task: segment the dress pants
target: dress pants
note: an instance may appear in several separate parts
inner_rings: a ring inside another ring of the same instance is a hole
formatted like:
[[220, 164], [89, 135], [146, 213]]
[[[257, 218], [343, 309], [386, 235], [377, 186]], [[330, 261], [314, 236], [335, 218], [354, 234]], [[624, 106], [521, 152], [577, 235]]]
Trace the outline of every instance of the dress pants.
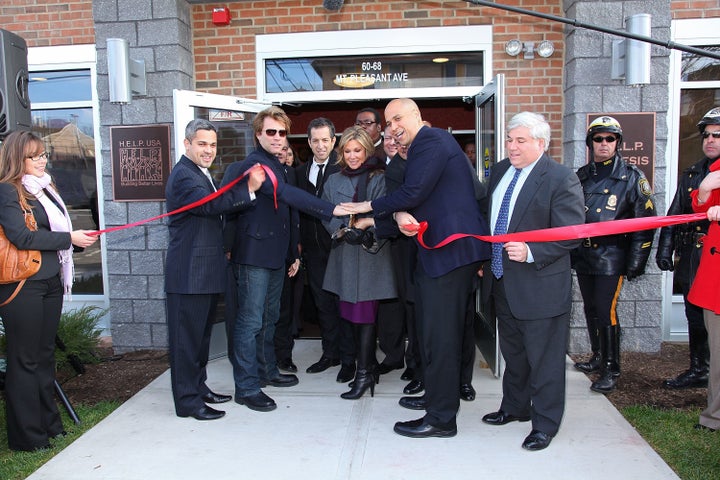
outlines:
[[292, 358], [292, 352], [294, 345], [294, 327], [293, 322], [294, 302], [295, 284], [297, 279], [297, 275], [291, 278], [286, 273], [284, 277], [283, 286], [281, 296], [279, 317], [275, 327], [274, 343], [275, 355], [278, 361]]
[[[47, 445], [49, 438], [60, 434], [63, 430], [62, 421], [54, 397], [55, 367], [55, 341], [62, 308], [62, 286], [59, 275], [45, 280], [28, 280], [13, 301], [0, 309], [0, 316], [3, 320], [7, 344], [5, 392], [8, 445], [13, 450], [32, 450]], [[13, 283], [2, 290], [9, 294], [15, 288]]]
[[351, 327], [343, 322], [340, 317], [337, 296], [327, 291], [322, 289], [329, 254], [324, 252], [312, 250], [304, 250], [303, 255], [305, 260], [308, 284], [317, 309], [317, 315], [321, 331], [323, 356], [333, 360], [340, 360], [346, 364], [354, 364], [355, 358], [355, 350]]
[[513, 317], [506, 298], [504, 280], [492, 279], [492, 292], [498, 321], [499, 341], [501, 352], [507, 364], [503, 376], [503, 397], [500, 408], [508, 414], [516, 416], [531, 416], [532, 428], [553, 436], [557, 433], [564, 412], [565, 398], [565, 370], [566, 348], [569, 330], [570, 312], [550, 318], [527, 320], [520, 320]]
[[206, 382], [210, 340], [218, 298], [218, 294], [186, 294], [166, 293], [169, 346], [169, 358], [172, 390], [176, 414], [180, 416], [188, 416], [204, 406], [202, 396], [209, 392]]
[[707, 408], [702, 411], [698, 422], [702, 425], [716, 430], [720, 428], [720, 315], [715, 314], [713, 311], [705, 309], [704, 312], [705, 325], [708, 332], [708, 338], [710, 349], [710, 370], [708, 378], [708, 384], [707, 393], [708, 403]]
[[425, 397], [427, 403], [425, 421], [431, 425], [441, 428], [456, 428], [456, 417], [460, 404], [459, 392], [463, 335], [469, 297], [472, 293], [473, 279], [479, 268], [480, 262], [463, 266], [437, 278], [430, 277], [423, 271], [421, 263], [418, 262], [415, 277], [417, 290], [416, 305], [418, 335], [424, 367]]

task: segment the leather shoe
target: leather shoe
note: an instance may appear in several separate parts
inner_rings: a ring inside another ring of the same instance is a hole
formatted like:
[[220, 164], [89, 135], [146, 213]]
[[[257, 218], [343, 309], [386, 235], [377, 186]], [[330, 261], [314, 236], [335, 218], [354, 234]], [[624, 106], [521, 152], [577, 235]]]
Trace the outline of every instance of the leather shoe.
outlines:
[[232, 396], [230, 395], [218, 394], [211, 391], [207, 393], [202, 397], [203, 402], [211, 404], [218, 404], [227, 402], [231, 400]]
[[467, 383], [468, 384], [461, 384], [460, 389], [460, 398], [465, 401], [473, 401], [476, 395], [476, 391], [471, 384]]
[[296, 373], [298, 370], [297, 366], [294, 364], [291, 358], [286, 358], [277, 361], [277, 365], [278, 369], [291, 373]]
[[424, 391], [424, 382], [421, 380], [412, 380], [407, 384], [403, 390], [404, 394], [412, 395], [417, 394]]
[[487, 424], [494, 425], [504, 425], [508, 423], [516, 421], [521, 422], [526, 422], [530, 420], [530, 416], [516, 416], [508, 414], [501, 410], [490, 413], [482, 417], [482, 421]]
[[299, 381], [297, 376], [292, 374], [282, 374], [278, 373], [275, 377], [265, 380], [261, 382], [261, 386], [264, 387], [269, 385], [275, 387], [291, 387], [297, 385]]
[[523, 448], [527, 450], [534, 451], [541, 450], [549, 446], [552, 440], [552, 436], [538, 430], [533, 429], [529, 435], [525, 439], [522, 445]]
[[419, 397], [401, 397], [399, 401], [399, 405], [405, 408], [413, 410], [426, 410], [427, 403], [424, 395]]
[[414, 379], [414, 369], [410, 367], [409, 367], [405, 369], [400, 378], [404, 381], [410, 381]]
[[224, 411], [217, 410], [211, 407], [205, 405], [194, 412], [188, 415], [181, 415], [184, 417], [192, 417], [198, 420], [204, 421], [205, 420], [213, 420], [221, 418], [225, 415]]
[[311, 374], [315, 373], [319, 373], [324, 371], [333, 366], [339, 365], [340, 361], [336, 359], [331, 359], [327, 357], [322, 356], [320, 360], [312, 365], [306, 369], [306, 372]]
[[235, 396], [235, 402], [241, 405], [245, 405], [252, 410], [263, 412], [271, 411], [277, 408], [277, 406], [273, 399], [272, 399], [261, 391], [255, 394], [246, 396]]
[[415, 438], [440, 437], [454, 437], [457, 433], [457, 428], [442, 428], [431, 425], [425, 422], [423, 418], [404, 422], [397, 422], [394, 426], [395, 433], [408, 437]]
[[355, 364], [344, 364], [343, 362], [335, 380], [339, 383], [345, 383], [349, 382], [354, 379], [356, 368]]
[[376, 371], [379, 375], [383, 375], [395, 370], [403, 368], [403, 364], [393, 365], [385, 364], [385, 362], [381, 363], [377, 366]]

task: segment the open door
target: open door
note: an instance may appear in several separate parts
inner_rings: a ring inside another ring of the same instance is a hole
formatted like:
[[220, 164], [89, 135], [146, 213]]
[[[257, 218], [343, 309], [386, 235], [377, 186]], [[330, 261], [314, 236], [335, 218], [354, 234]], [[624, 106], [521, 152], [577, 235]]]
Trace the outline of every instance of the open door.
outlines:
[[[210, 120], [218, 130], [218, 146], [216, 160], [209, 169], [213, 177], [220, 182], [227, 166], [236, 161], [242, 160], [255, 149], [252, 122], [256, 114], [269, 106], [249, 99], [184, 90], [173, 90], [174, 112], [174, 140], [175, 152], [178, 159], [184, 151], [184, 128], [192, 119], [199, 118]], [[212, 333], [209, 358], [216, 358], [227, 354], [227, 339], [225, 314], [228, 303], [222, 295], [215, 314], [215, 322]]]
[[[481, 181], [485, 181], [489, 176], [489, 169], [499, 160], [505, 158], [504, 145], [504, 125], [505, 113], [504, 90], [504, 74], [499, 74], [475, 97], [476, 119], [477, 172]], [[494, 376], [499, 377], [502, 370], [502, 358], [500, 352], [496, 317], [492, 306], [483, 301], [481, 291], [477, 290], [475, 296], [475, 319], [474, 324], [476, 344], [492, 372]]]

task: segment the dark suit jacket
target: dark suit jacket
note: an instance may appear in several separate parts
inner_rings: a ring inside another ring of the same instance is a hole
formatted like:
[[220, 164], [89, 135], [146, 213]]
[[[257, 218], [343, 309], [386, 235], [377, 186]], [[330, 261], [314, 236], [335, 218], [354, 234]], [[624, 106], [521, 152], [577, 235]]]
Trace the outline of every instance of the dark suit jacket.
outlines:
[[[408, 211], [419, 221], [428, 221], [429, 227], [424, 237], [427, 244], [434, 245], [453, 233], [488, 234], [488, 225], [481, 212], [475, 197], [473, 180], [469, 172], [467, 158], [457, 142], [448, 132], [438, 128], [422, 127], [413, 141], [408, 152], [404, 182], [400, 188], [391, 194], [372, 201], [374, 215], [381, 218], [398, 211]], [[429, 276], [437, 278], [461, 266], [488, 259], [490, 255], [490, 244], [466, 237], [439, 249], [418, 248], [418, 259]]]
[[234, 263], [272, 269], [284, 268], [291, 237], [292, 219], [290, 206], [299, 210], [321, 218], [328, 219], [332, 218], [333, 205], [286, 183], [282, 165], [275, 156], [259, 147], [244, 160], [231, 164], [227, 169], [222, 182], [223, 186], [241, 175], [255, 164], [259, 163], [271, 169], [274, 173], [278, 183], [277, 188], [278, 208], [274, 209], [273, 186], [269, 177], [265, 181], [262, 188], [258, 191], [255, 206], [236, 215], [229, 216], [229, 231], [234, 232], [230, 238], [226, 235], [226, 246], [231, 249], [231, 258]]
[[[327, 254], [330, 250], [331, 244], [331, 238], [319, 219], [317, 217], [304, 213], [300, 213], [300, 240], [304, 252], [317, 252], [321, 251]], [[325, 179], [326, 179], [332, 174], [340, 171], [340, 167], [336, 164], [337, 160], [337, 155], [335, 151], [332, 151], [323, 170], [323, 175], [319, 182], [319, 188], [316, 188], [309, 180], [309, 176], [310, 168], [313, 162], [312, 159], [296, 168], [296, 179], [298, 188], [318, 197], [322, 198]]]
[[[510, 260], [503, 249], [503, 267], [506, 296], [514, 318], [525, 320], [554, 317], [571, 311], [571, 278], [570, 251], [580, 244], [580, 239], [557, 242], [528, 242], [535, 263], [523, 263]], [[552, 160], [545, 153], [538, 161], [519, 192], [508, 226], [508, 233], [571, 225], [583, 224], [585, 220], [583, 195], [579, 180], [572, 170]], [[511, 165], [506, 158], [491, 169], [488, 188], [486, 215], [490, 218], [492, 195], [499, 181]], [[486, 264], [483, 281], [491, 282], [492, 273]], [[491, 292], [488, 284], [483, 292]]]
[[[246, 182], [243, 181], [221, 196], [201, 206], [169, 217], [169, 243], [166, 257], [165, 280], [165, 289], [166, 293], [191, 294], [211, 294], [225, 292], [225, 268], [226, 262], [223, 249], [223, 226], [222, 213], [248, 208], [251, 204]], [[211, 182], [192, 161], [183, 155], [170, 174], [166, 187], [166, 209], [172, 211], [201, 199], [214, 192]]]

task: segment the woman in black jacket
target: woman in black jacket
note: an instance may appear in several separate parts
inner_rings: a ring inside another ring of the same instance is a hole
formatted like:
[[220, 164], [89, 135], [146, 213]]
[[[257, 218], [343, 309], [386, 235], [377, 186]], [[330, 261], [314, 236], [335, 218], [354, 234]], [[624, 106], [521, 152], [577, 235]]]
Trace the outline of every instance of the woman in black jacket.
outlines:
[[[73, 230], [67, 210], [45, 169], [47, 164], [48, 155], [41, 139], [33, 133], [24, 131], [8, 134], [0, 149], [0, 223], [9, 241], [19, 249], [41, 250], [42, 260], [40, 270], [28, 279], [15, 298], [0, 309], [7, 342], [7, 358], [5, 392], [8, 445], [11, 450], [31, 451], [49, 447], [49, 439], [64, 434], [62, 422], [54, 397], [55, 364], [55, 339], [62, 309], [63, 294], [70, 294], [73, 279], [72, 246], [87, 247], [97, 241], [97, 236], [91, 236], [87, 230]], [[4, 302], [16, 288], [16, 283], [0, 285], [0, 303]], [[24, 212], [33, 211], [38, 230], [32, 231], [26, 227]]]

